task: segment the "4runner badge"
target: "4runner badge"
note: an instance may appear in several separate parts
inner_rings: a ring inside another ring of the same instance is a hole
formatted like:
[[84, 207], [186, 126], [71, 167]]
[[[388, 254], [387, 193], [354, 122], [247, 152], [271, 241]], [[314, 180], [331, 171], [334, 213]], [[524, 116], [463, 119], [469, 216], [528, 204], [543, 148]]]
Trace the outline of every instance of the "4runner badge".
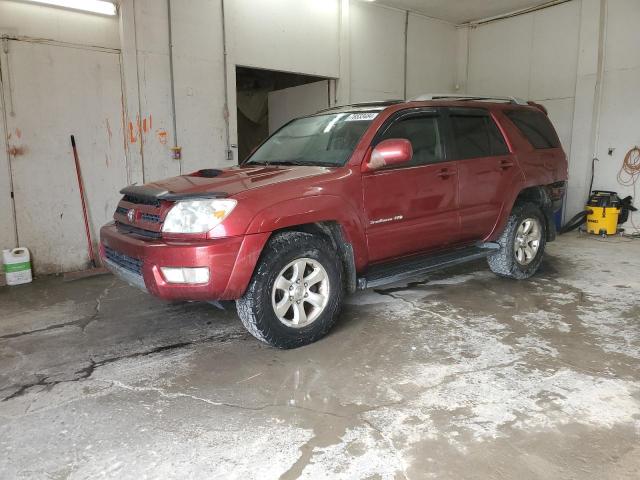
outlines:
[[127, 218], [130, 223], [133, 223], [135, 218], [135, 211], [134, 209], [130, 209], [127, 213]]
[[399, 215], [391, 218], [386, 218], [374, 220], [371, 220], [370, 223], [372, 225], [389, 222], [394, 221], [398, 221], [403, 219], [403, 215]]

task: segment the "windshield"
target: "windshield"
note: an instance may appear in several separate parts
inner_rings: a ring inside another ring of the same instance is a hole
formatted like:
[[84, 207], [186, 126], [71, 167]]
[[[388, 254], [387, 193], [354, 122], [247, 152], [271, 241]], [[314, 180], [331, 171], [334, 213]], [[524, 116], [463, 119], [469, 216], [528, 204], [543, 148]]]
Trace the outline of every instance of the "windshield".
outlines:
[[288, 124], [268, 139], [249, 159], [245, 164], [269, 164], [339, 166], [343, 166], [349, 158], [363, 134], [373, 119], [377, 116], [378, 112], [348, 112], [313, 116], [297, 119]]

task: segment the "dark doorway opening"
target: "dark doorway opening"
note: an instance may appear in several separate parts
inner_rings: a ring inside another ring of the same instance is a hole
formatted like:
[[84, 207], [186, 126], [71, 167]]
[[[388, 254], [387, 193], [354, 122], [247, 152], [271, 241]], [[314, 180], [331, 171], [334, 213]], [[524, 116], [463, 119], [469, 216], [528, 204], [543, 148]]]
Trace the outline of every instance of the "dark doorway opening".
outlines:
[[[238, 143], [238, 162], [244, 161], [255, 148], [285, 122], [301, 115], [310, 114], [329, 106], [329, 80], [322, 77], [268, 70], [236, 66], [237, 125]], [[298, 89], [294, 88], [309, 84], [308, 88]], [[274, 91], [279, 93], [271, 95]], [[269, 107], [271, 103], [271, 112]]]

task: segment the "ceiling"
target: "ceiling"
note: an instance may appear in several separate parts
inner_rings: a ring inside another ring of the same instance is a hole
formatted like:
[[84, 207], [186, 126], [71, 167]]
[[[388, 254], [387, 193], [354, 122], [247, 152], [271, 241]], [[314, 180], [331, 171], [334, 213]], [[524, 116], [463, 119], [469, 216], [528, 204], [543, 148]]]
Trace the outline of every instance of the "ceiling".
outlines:
[[464, 23], [470, 21], [483, 19], [527, 8], [538, 6], [549, 2], [549, 0], [377, 0], [377, 3], [411, 11], [458, 24]]

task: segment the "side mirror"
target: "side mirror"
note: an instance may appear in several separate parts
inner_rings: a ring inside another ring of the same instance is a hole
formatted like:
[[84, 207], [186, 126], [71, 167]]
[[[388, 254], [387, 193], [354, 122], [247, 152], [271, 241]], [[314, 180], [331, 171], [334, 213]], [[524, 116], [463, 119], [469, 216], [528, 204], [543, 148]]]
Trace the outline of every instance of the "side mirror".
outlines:
[[368, 161], [365, 165], [367, 171], [374, 171], [386, 167], [409, 162], [413, 156], [413, 150], [410, 141], [406, 139], [388, 139], [381, 142], [374, 148]]

